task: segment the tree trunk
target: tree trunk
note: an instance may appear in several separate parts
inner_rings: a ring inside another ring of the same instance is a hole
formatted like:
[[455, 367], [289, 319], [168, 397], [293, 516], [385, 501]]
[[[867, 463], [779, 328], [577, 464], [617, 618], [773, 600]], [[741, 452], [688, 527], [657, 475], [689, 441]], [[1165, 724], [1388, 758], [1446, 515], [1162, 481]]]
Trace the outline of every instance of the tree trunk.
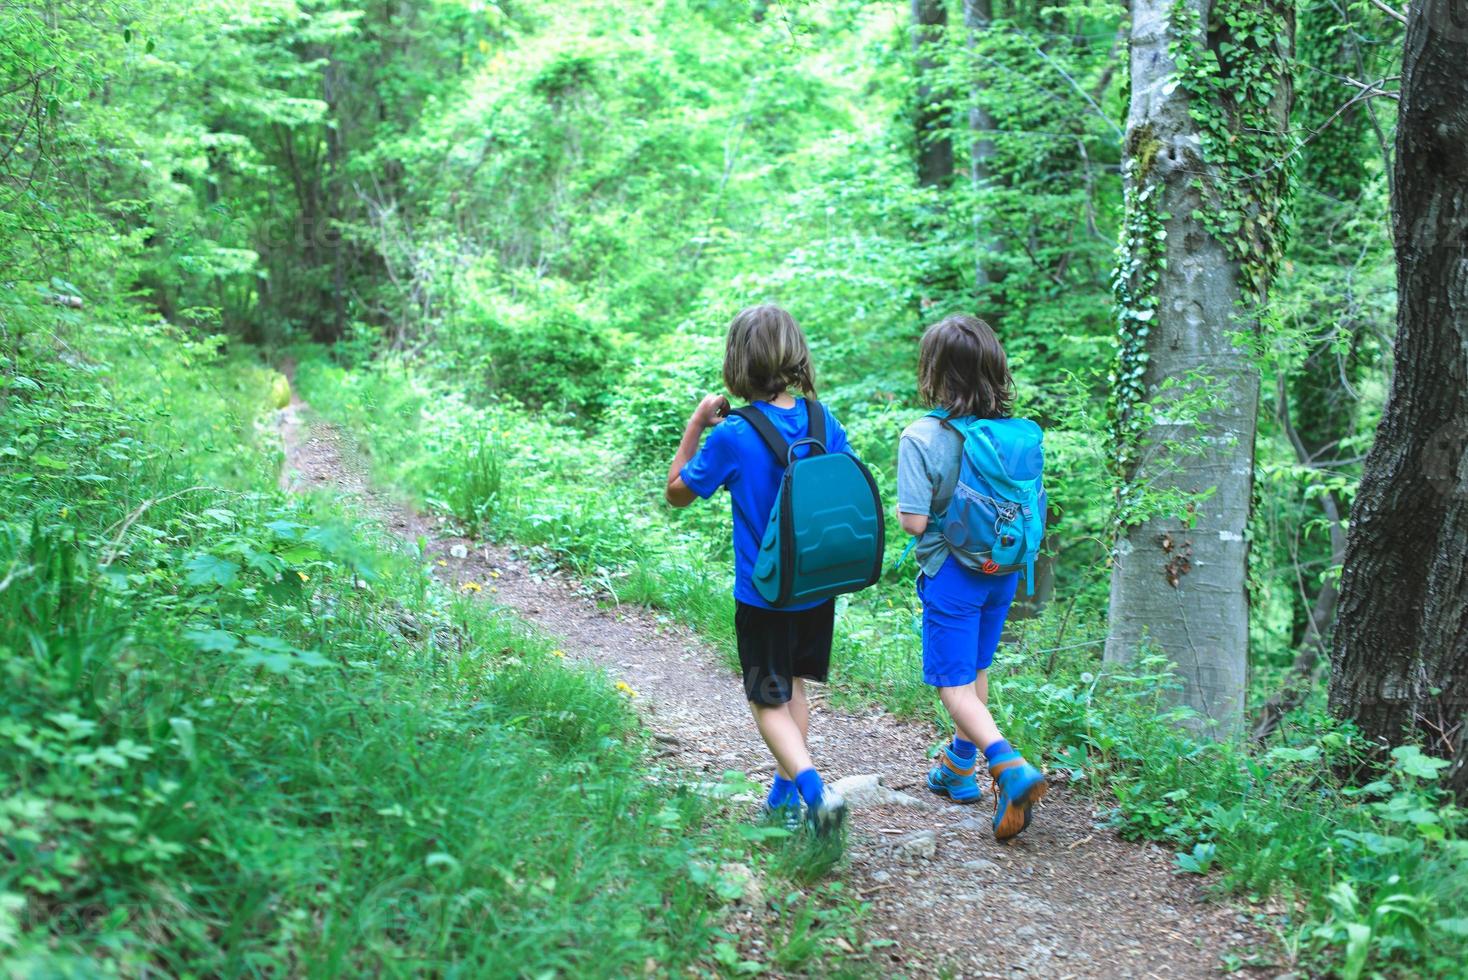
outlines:
[[[1248, 671], [1247, 527], [1250, 510], [1260, 381], [1257, 366], [1232, 340], [1236, 332], [1258, 328], [1253, 307], [1267, 283], [1267, 273], [1252, 271], [1250, 296], [1244, 288], [1243, 267], [1226, 239], [1209, 231], [1210, 189], [1238, 181], [1215, 159], [1204, 159], [1205, 133], [1191, 111], [1222, 113], [1223, 105], [1197, 105], [1168, 49], [1171, 40], [1192, 51], [1216, 51], [1224, 38], [1210, 24], [1210, 0], [1184, 0], [1175, 23], [1173, 0], [1131, 0], [1131, 98], [1125, 147], [1127, 216], [1117, 291], [1121, 300], [1122, 356], [1117, 374], [1119, 433], [1134, 425], [1135, 452], [1119, 449], [1123, 480], [1120, 533], [1114, 551], [1106, 661], [1124, 663], [1145, 650], [1159, 651], [1175, 662], [1184, 703], [1199, 712], [1198, 727], [1229, 738], [1242, 727]], [[1280, 83], [1266, 109], [1272, 124], [1282, 132], [1289, 85]], [[1208, 404], [1191, 416], [1177, 402], [1206, 390]]]
[[914, 119], [919, 183], [923, 186], [944, 186], [950, 182], [954, 169], [952, 141], [948, 134], [950, 123], [946, 97], [934, 80], [940, 66], [941, 51], [947, 24], [947, 12], [944, 0], [911, 0], [916, 82], [916, 106]]
[[[976, 199], [973, 215], [973, 230], [975, 250], [974, 289], [981, 294], [995, 279], [990, 267], [990, 258], [998, 252], [998, 243], [991, 229], [987, 229], [977, 203], [977, 195], [990, 179], [990, 163], [997, 151], [993, 136], [994, 123], [982, 100], [979, 67], [975, 61], [968, 66], [973, 80], [968, 117], [970, 136], [970, 180]], [[980, 34], [988, 28], [992, 20], [992, 0], [963, 0], [963, 12], [967, 47], [971, 55], [975, 52]]]
[[332, 312], [329, 333], [333, 341], [343, 339], [346, 334], [347, 289], [345, 243], [339, 225], [345, 219], [343, 185], [346, 178], [344, 173], [349, 124], [348, 114], [342, 111], [343, 66], [334, 56], [328, 62], [323, 75], [323, 94], [332, 124], [326, 128], [327, 166], [323, 181], [323, 194], [325, 198], [323, 225], [317, 232], [329, 254], [331, 269], [331, 285], [329, 294], [324, 297]]
[[1468, 705], [1468, 410], [1468, 75], [1462, 70], [1468, 27], [1456, 0], [1420, 0], [1409, 9], [1396, 137], [1393, 213], [1399, 299], [1394, 373], [1388, 399], [1352, 510], [1333, 653], [1330, 704], [1334, 712], [1355, 722], [1367, 737], [1385, 745], [1422, 737], [1434, 753], [1456, 757], [1449, 777], [1460, 799], [1468, 801], [1468, 746], [1462, 732]]

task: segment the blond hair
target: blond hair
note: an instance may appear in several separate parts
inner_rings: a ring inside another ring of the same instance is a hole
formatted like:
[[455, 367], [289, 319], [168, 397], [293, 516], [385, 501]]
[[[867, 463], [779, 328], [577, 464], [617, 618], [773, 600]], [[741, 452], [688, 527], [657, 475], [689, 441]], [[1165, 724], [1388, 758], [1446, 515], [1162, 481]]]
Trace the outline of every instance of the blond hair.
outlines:
[[749, 401], [771, 397], [792, 388], [814, 397], [815, 389], [810, 353], [805, 336], [791, 315], [773, 303], [748, 307], [735, 316], [728, 329], [723, 370], [723, 378], [728, 391], [738, 398]]

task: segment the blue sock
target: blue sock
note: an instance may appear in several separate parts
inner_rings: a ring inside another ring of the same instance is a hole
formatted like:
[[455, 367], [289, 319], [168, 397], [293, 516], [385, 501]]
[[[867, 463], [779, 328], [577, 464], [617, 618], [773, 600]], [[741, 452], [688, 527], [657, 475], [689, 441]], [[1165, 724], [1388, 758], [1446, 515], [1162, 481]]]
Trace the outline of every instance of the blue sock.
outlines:
[[824, 785], [819, 773], [812, 767], [797, 774], [794, 781], [800, 796], [808, 806], [817, 805], [822, 800], [824, 793]]
[[950, 751], [954, 758], [964, 762], [971, 762], [976, 758], [977, 746], [973, 743], [958, 737], [954, 737], [951, 744]]
[[987, 762], [992, 765], [995, 760], [1014, 752], [1013, 748], [1007, 740], [1002, 739], [984, 748], [984, 754]]
[[771, 809], [778, 809], [789, 805], [793, 802], [796, 795], [796, 786], [795, 782], [776, 773], [770, 792], [767, 798], [767, 806]]

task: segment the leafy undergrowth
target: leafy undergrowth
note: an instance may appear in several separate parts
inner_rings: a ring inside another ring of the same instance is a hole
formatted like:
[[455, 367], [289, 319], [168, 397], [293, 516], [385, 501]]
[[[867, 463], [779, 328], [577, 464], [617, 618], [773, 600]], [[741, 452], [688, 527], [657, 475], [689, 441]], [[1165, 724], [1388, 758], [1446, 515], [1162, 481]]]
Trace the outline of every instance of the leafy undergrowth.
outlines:
[[[314, 409], [355, 434], [377, 478], [458, 521], [470, 533], [516, 542], [622, 600], [666, 609], [699, 630], [733, 659], [732, 563], [727, 495], [677, 512], [661, 502], [667, 460], [653, 461], [507, 401], [476, 406], [403, 360], [385, 358], [359, 370], [343, 370], [309, 348], [298, 351], [297, 386]], [[911, 562], [899, 573], [889, 573], [879, 587], [842, 603], [844, 629], [833, 656], [842, 666], [839, 696], [857, 700], [880, 700], [902, 715], [931, 712], [931, 699], [916, 667]], [[623, 418], [616, 428], [635, 447], [643, 440], [635, 420]], [[901, 551], [894, 524], [889, 529], [889, 565]], [[879, 484], [890, 484], [890, 467], [874, 466]]]
[[[0, 347], [4, 405], [0, 433], [0, 665], [6, 693], [0, 717], [0, 971], [8, 975], [623, 975], [633, 973], [813, 968], [835, 949], [860, 945], [858, 907], [837, 882], [810, 882], [778, 833], [743, 827], [727, 799], [739, 784], [696, 793], [650, 765], [635, 715], [602, 675], [570, 668], [504, 612], [445, 593], [418, 560], [386, 551], [325, 502], [290, 499], [274, 488], [279, 459], [264, 421], [280, 394], [278, 377], [244, 358], [143, 323], [115, 331], [73, 319], [70, 345], [44, 333]], [[719, 869], [732, 862], [754, 867], [783, 911], [766, 932], [729, 932], [725, 910], [741, 887]]]
[[[1061, 601], [1038, 620], [1020, 624], [992, 681], [993, 709], [1011, 740], [1073, 777], [1076, 785], [1112, 803], [1113, 822], [1125, 836], [1163, 841], [1176, 848], [1176, 873], [1205, 875], [1218, 889], [1242, 898], [1279, 937], [1278, 949], [1261, 953], [1261, 960], [1349, 976], [1459, 976], [1468, 953], [1468, 846], [1463, 815], [1436, 786], [1442, 762], [1405, 747], [1379, 765], [1380, 778], [1356, 789], [1332, 775], [1360, 761], [1364, 749], [1350, 733], [1312, 707], [1297, 712], [1265, 748], [1217, 742], [1191, 735], [1169, 694], [1176, 682], [1161, 660], [1118, 671], [1098, 662], [1103, 624]], [[598, 434], [559, 424], [509, 403], [471, 404], [452, 387], [399, 360], [387, 359], [346, 371], [307, 351], [298, 377], [305, 395], [320, 412], [352, 429], [373, 456], [379, 476], [459, 520], [469, 531], [526, 545], [620, 598], [667, 609], [729, 649], [730, 565], [726, 502], [673, 513], [660, 504], [664, 462], [643, 451], [637, 417], [624, 414]], [[920, 644], [909, 567], [862, 594], [841, 600], [833, 682], [836, 702], [877, 703], [901, 715], [948, 721], [918, 674]], [[878, 429], [895, 430], [891, 419], [857, 419], [853, 441], [872, 458], [879, 454]], [[891, 473], [878, 457], [877, 478], [886, 490]], [[903, 544], [890, 527], [889, 562]]]

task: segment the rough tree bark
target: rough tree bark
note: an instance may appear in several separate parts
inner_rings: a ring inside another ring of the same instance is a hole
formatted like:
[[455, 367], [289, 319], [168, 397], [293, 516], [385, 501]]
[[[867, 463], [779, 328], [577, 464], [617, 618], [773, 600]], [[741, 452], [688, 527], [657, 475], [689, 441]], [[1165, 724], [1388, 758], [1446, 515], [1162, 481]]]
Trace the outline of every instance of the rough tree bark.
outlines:
[[1456, 759], [1448, 777], [1460, 799], [1468, 801], [1468, 740], [1463, 737], [1468, 705], [1468, 74], [1462, 69], [1468, 45], [1468, 16], [1459, 0], [1417, 0], [1408, 13], [1396, 142], [1393, 216], [1399, 299], [1394, 373], [1388, 399], [1351, 513], [1332, 659], [1331, 710], [1354, 721], [1369, 738], [1387, 744], [1423, 737], [1434, 752]]
[[919, 183], [923, 186], [944, 186], [951, 180], [954, 170], [954, 158], [952, 141], [949, 135], [949, 114], [941, 88], [935, 83], [947, 21], [947, 10], [943, 0], [911, 0], [912, 30], [916, 79], [916, 103], [914, 119]]
[[[1136, 455], [1123, 463], [1127, 485], [1151, 492], [1178, 491], [1193, 496], [1192, 514], [1141, 513], [1124, 524], [1114, 548], [1106, 661], [1124, 663], [1144, 649], [1160, 650], [1176, 664], [1183, 702], [1198, 711], [1200, 726], [1216, 737], [1230, 737], [1242, 727], [1248, 669], [1247, 525], [1250, 511], [1260, 378], [1256, 365], [1232, 340], [1239, 331], [1257, 327], [1245, 312], [1240, 262], [1232, 258], [1226, 242], [1208, 231], [1202, 185], [1230, 178], [1215, 160], [1204, 158], [1202, 129], [1191, 113], [1193, 100], [1168, 49], [1171, 39], [1194, 51], [1215, 50], [1223, 39], [1209, 32], [1211, 0], [1182, 0], [1182, 15], [1173, 20], [1174, 0], [1131, 0], [1131, 94], [1125, 152], [1129, 212], [1148, 208], [1162, 237], [1154, 269], [1140, 271], [1124, 259], [1118, 275], [1155, 294], [1153, 305], [1130, 318], [1122, 311], [1124, 354], [1129, 331], [1139, 353], [1133, 367], [1123, 361], [1119, 382], [1132, 370], [1141, 372], [1141, 398], [1151, 405]], [[1169, 380], [1191, 389], [1190, 376], [1206, 377], [1211, 402], [1197, 420], [1201, 434], [1175, 414], [1174, 394], [1160, 389]], [[1289, 97], [1287, 82], [1270, 103], [1271, 119], [1282, 131]], [[1131, 254], [1148, 256], [1146, 242]]]

